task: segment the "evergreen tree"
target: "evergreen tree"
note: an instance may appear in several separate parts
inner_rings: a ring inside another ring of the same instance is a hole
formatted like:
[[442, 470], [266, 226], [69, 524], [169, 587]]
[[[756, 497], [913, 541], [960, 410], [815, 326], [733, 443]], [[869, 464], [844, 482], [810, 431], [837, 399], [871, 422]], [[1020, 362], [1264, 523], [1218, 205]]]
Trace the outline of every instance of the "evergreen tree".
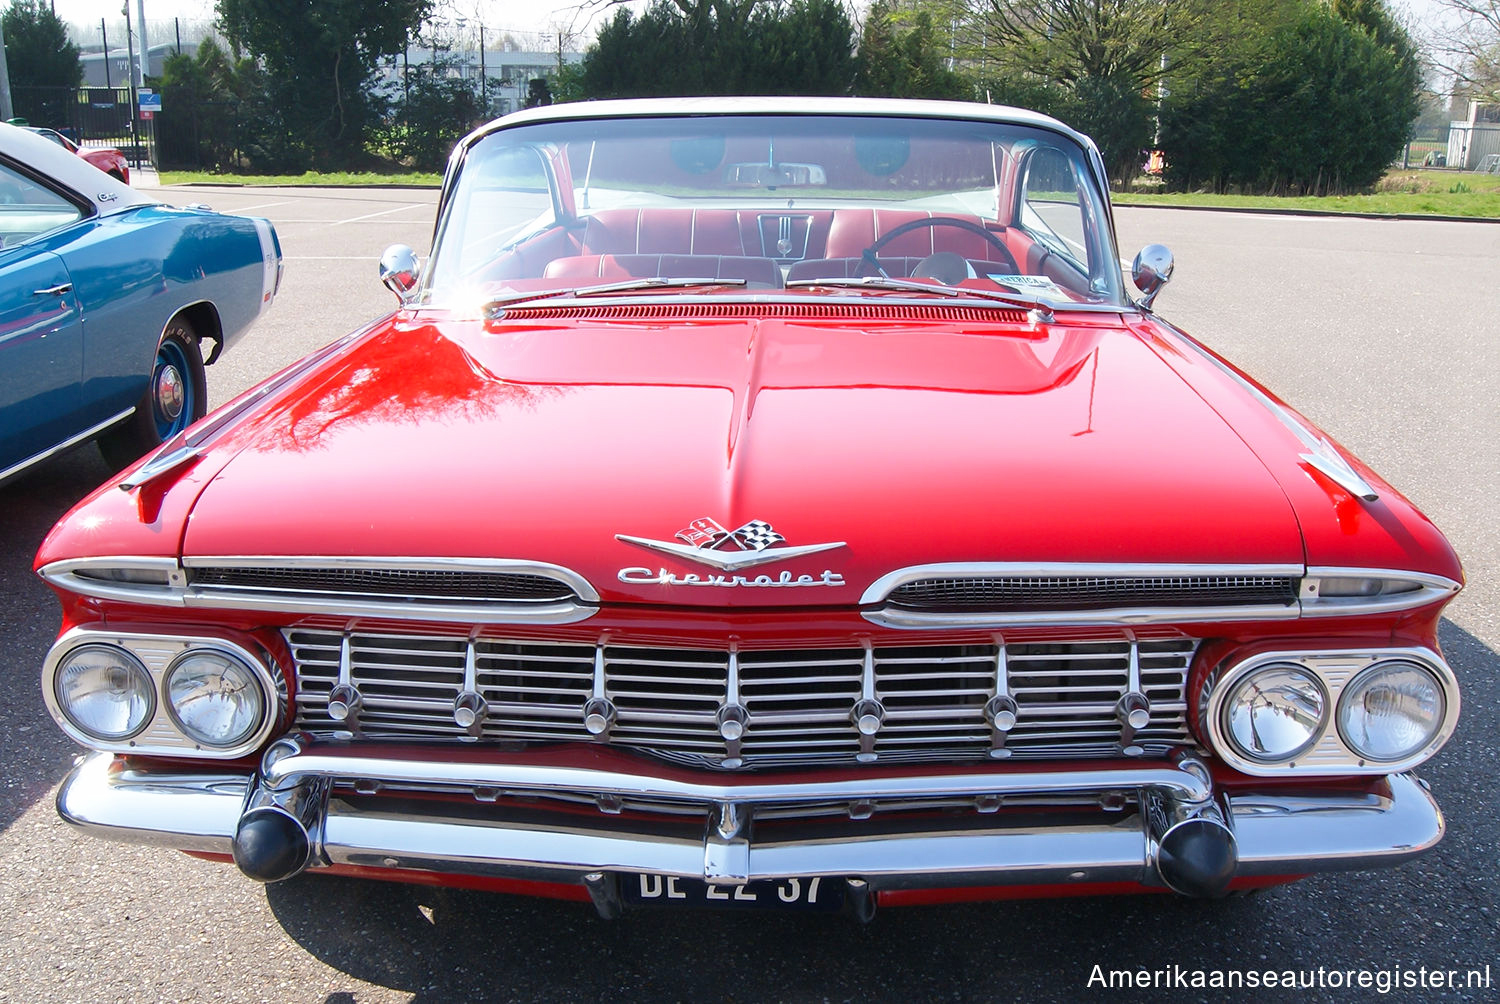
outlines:
[[277, 0], [218, 0], [219, 23], [232, 43], [256, 57], [263, 71], [264, 97], [257, 114], [260, 119], [275, 126], [285, 141], [268, 131], [264, 155], [269, 165], [284, 170], [356, 166], [364, 156], [367, 139], [379, 120], [380, 102], [370, 86], [379, 60], [403, 52], [413, 32], [431, 12], [432, 0], [304, 0], [298, 4]]
[[50, 6], [39, 0], [14, 0], [4, 13], [2, 21], [10, 83], [14, 87], [77, 87], [82, 83], [84, 74], [79, 47], [68, 39], [66, 27]]
[[784, 4], [706, 4], [689, 8], [658, 0], [637, 16], [624, 7], [601, 29], [572, 82], [585, 98], [729, 94], [847, 94], [854, 77], [853, 30], [846, 11], [836, 0], [793, 0]]
[[79, 48], [68, 39], [65, 26], [52, 9], [40, 0], [14, 0], [1, 18], [15, 115], [31, 124], [61, 127], [70, 126], [69, 113], [77, 99], [70, 91], [82, 83], [84, 71], [79, 58]]
[[[1365, 4], [1365, 14], [1350, 11], [1356, 5], [1309, 5], [1228, 60], [1175, 85], [1162, 114], [1162, 145], [1167, 157], [1167, 181], [1175, 187], [1234, 188], [1312, 194], [1356, 190], [1373, 184], [1399, 153], [1420, 108], [1420, 76], [1410, 40], [1378, 4]], [[1370, 8], [1377, 8], [1384, 22], [1371, 21]]]
[[860, 40], [857, 58], [856, 93], [870, 96], [953, 99], [973, 97], [973, 84], [947, 65], [949, 52], [936, 40], [931, 11], [904, 9], [898, 0], [878, 0], [868, 11]]

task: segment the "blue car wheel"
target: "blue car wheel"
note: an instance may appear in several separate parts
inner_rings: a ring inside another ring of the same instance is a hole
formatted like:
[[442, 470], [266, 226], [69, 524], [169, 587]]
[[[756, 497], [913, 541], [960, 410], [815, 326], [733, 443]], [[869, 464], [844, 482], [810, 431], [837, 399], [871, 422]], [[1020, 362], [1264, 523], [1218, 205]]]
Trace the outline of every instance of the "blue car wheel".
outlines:
[[195, 397], [187, 346], [174, 337], [167, 337], [158, 349], [149, 392], [158, 442], [162, 442], [186, 428], [192, 421]]
[[165, 333], [157, 351], [147, 389], [131, 418], [102, 436], [98, 442], [106, 461], [115, 469], [123, 468], [189, 426], [206, 413], [206, 375], [197, 335], [185, 321], [174, 320]]

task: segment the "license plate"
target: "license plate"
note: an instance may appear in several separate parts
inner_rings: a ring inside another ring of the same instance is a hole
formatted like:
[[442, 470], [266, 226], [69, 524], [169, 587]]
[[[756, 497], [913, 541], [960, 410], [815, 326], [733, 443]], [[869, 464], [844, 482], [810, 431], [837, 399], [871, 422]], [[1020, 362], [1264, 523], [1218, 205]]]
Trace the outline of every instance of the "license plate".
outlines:
[[819, 877], [753, 881], [739, 886], [723, 883], [711, 883], [699, 879], [649, 874], [622, 874], [619, 878], [621, 895], [627, 904], [636, 907], [678, 907], [759, 910], [781, 910], [835, 912], [843, 906], [845, 885], [842, 880]]

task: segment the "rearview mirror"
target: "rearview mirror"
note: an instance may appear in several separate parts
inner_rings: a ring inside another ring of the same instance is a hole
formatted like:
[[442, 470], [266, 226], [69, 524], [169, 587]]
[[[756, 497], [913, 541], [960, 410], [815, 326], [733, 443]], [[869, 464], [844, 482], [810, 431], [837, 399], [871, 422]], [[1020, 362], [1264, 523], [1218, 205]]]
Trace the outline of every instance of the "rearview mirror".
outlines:
[[404, 305], [417, 284], [420, 274], [421, 264], [415, 253], [409, 246], [398, 244], [388, 247], [382, 254], [379, 265], [379, 274], [381, 282], [395, 293]]
[[1132, 267], [1132, 281], [1144, 296], [1139, 302], [1141, 307], [1149, 311], [1157, 295], [1170, 279], [1174, 268], [1174, 259], [1170, 250], [1161, 244], [1151, 244], [1142, 249], [1135, 258]]

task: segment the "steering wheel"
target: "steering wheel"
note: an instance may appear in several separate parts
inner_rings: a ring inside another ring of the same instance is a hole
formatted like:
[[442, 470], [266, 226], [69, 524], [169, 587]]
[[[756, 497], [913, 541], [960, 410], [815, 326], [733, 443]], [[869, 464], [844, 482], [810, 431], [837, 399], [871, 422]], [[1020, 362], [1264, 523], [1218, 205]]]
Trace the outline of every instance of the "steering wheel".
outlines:
[[997, 235], [985, 227], [975, 222], [959, 218], [936, 216], [912, 220], [897, 226], [879, 237], [869, 246], [862, 251], [860, 256], [862, 264], [871, 265], [883, 278], [890, 278], [878, 261], [877, 253], [889, 243], [898, 237], [917, 229], [943, 226], [961, 229], [982, 236], [1000, 255], [997, 262], [1008, 266], [1012, 274], [1019, 274], [1019, 268], [1009, 249]]

